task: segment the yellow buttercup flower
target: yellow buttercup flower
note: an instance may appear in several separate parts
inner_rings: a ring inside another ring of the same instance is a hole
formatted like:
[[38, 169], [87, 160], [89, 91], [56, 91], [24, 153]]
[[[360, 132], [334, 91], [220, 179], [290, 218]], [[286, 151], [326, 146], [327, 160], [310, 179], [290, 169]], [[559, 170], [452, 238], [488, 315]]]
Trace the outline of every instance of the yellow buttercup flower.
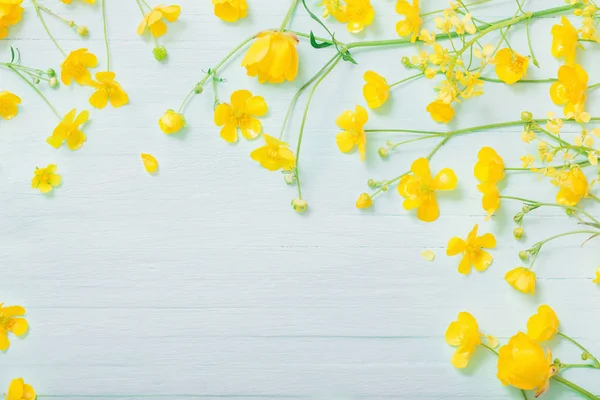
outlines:
[[266, 145], [252, 151], [250, 155], [252, 159], [260, 163], [263, 168], [273, 171], [280, 169], [285, 170], [290, 170], [294, 168], [296, 159], [293, 153], [289, 148], [289, 144], [281, 141], [267, 134], [263, 134]]
[[553, 39], [552, 44], [552, 55], [557, 58], [564, 58], [567, 65], [574, 65], [576, 57], [576, 52], [578, 45], [578, 35], [576, 30], [570, 22], [564, 15], [561, 20], [562, 25], [558, 24], [553, 26], [551, 31]]
[[534, 272], [527, 268], [523, 267], [518, 267], [508, 272], [505, 276], [505, 280], [514, 288], [518, 290], [523, 293], [533, 295], [535, 292], [536, 280], [536, 276]]
[[163, 20], [163, 18], [169, 22], [176, 22], [180, 15], [181, 9], [180, 5], [170, 5], [168, 6], [159, 6], [155, 7], [145, 15], [143, 20], [139, 25], [137, 29], [137, 34], [142, 35], [148, 28], [154, 37], [160, 37], [167, 33], [167, 26]]
[[356, 203], [356, 207], [360, 209], [365, 209], [370, 208], [373, 204], [373, 200], [371, 196], [367, 193], [362, 193], [359, 197]]
[[72, 51], [61, 64], [61, 79], [64, 85], [71, 85], [72, 80], [81, 85], [89, 85], [91, 81], [91, 76], [89, 68], [95, 68], [98, 63], [97, 57], [86, 49], [83, 48]]
[[343, 131], [337, 134], [336, 141], [339, 150], [345, 153], [352, 151], [356, 146], [363, 162], [365, 159], [366, 145], [367, 143], [366, 134], [364, 130], [364, 126], [368, 119], [368, 112], [362, 107], [357, 105], [354, 112], [350, 110], [346, 110], [336, 119], [336, 123]]
[[160, 129], [166, 134], [171, 134], [179, 132], [182, 128], [186, 127], [186, 123], [185, 119], [183, 115], [170, 109], [165, 112], [165, 113], [158, 121]]
[[157, 160], [153, 155], [145, 153], [142, 153], [141, 156], [145, 170], [149, 173], [152, 174], [157, 171], [159, 165]]
[[349, 20], [346, 15], [346, 5], [342, 3], [342, 0], [324, 0], [319, 4], [325, 7], [325, 10], [322, 17], [326, 18], [331, 14], [338, 22], [345, 23]]
[[559, 68], [558, 75], [558, 80], [551, 85], [550, 90], [550, 96], [554, 103], [558, 105], [564, 105], [564, 112], [566, 116], [569, 113], [577, 114], [583, 111], [583, 107], [586, 100], [586, 95], [588, 80], [588, 75], [581, 65], [577, 64], [573, 66], [564, 65]]
[[13, 93], [6, 91], [2, 91], [0, 94], [0, 117], [6, 120], [9, 120], [15, 117], [18, 113], [18, 106], [21, 102], [21, 99]]
[[592, 281], [593, 283], [600, 284], [600, 266], [596, 271], [596, 276]]
[[25, 383], [22, 378], [17, 378], [12, 380], [9, 386], [8, 391], [6, 395], [6, 400], [36, 400], [36, 393], [34, 389], [31, 385]]
[[248, 6], [246, 0], [212, 0], [214, 7], [214, 14], [219, 18], [224, 21], [229, 22], [234, 22], [247, 16]]
[[404, 198], [403, 207], [407, 210], [411, 210], [417, 207], [417, 217], [421, 220], [427, 222], [435, 221], [439, 216], [439, 207], [434, 193], [439, 190], [446, 191], [455, 189], [458, 181], [454, 172], [448, 168], [442, 169], [433, 179], [431, 174], [428, 159], [424, 158], [419, 158], [413, 162], [411, 167], [412, 175], [407, 175], [402, 178], [398, 186], [398, 192]]
[[260, 83], [281, 83], [285, 81], [294, 81], [297, 75], [298, 69], [298, 56], [296, 47], [299, 41], [295, 35], [287, 32], [273, 31], [263, 31], [256, 36], [256, 40], [250, 46], [242, 61], [241, 65], [246, 68], [248, 75], [253, 77], [257, 76]]
[[557, 315], [551, 307], [547, 305], [542, 305], [538, 308], [538, 312], [529, 318], [527, 325], [527, 336], [538, 343], [550, 340], [558, 333], [559, 321]]
[[10, 345], [10, 342], [8, 338], [9, 331], [18, 337], [25, 335], [29, 328], [28, 322], [23, 318], [19, 318], [25, 315], [25, 309], [20, 306], [3, 307], [3, 303], [0, 303], [0, 351], [4, 351], [8, 349]]
[[560, 188], [559, 192], [557, 193], [556, 200], [557, 203], [569, 206], [576, 206], [582, 198], [583, 198], [589, 193], [589, 186], [588, 181], [581, 169], [582, 168], [574, 167], [567, 171], [560, 171], [552, 182]]
[[370, 70], [364, 73], [364, 78], [366, 83], [363, 87], [363, 95], [368, 106], [373, 109], [380, 107], [388, 100], [390, 87], [385, 78], [384, 78], [375, 72]]
[[411, 42], [415, 42], [419, 34], [422, 21], [420, 15], [419, 0], [413, 0], [412, 5], [407, 0], [398, 0], [396, 7], [396, 12], [406, 18], [400, 21], [396, 25], [396, 30], [399, 36], [405, 37], [407, 36], [411, 36]]
[[549, 386], [549, 380], [554, 372], [552, 365], [552, 355], [549, 350], [545, 351], [540, 345], [523, 333], [521, 332], [511, 338], [508, 343], [499, 349], [498, 365], [498, 372], [497, 376], [503, 385], [510, 385], [523, 390], [536, 390], [536, 398], [543, 393]]
[[453, 321], [449, 326], [445, 334], [445, 339], [448, 344], [457, 348], [451, 360], [452, 365], [456, 368], [461, 369], [467, 367], [469, 359], [476, 349], [481, 343], [480, 333], [476, 319], [469, 312], [459, 312], [457, 321]]
[[369, 0], [345, 0], [346, 4], [345, 14], [345, 18], [347, 21], [347, 30], [352, 33], [360, 33], [365, 27], [370, 25], [373, 21], [375, 16], [374, 10]]
[[494, 249], [496, 245], [496, 239], [491, 233], [487, 233], [481, 236], [477, 236], [478, 230], [478, 225], [475, 225], [467, 237], [466, 241], [458, 237], [451, 238], [448, 244], [446, 254], [449, 256], [454, 256], [458, 254], [462, 254], [462, 258], [459, 264], [458, 269], [459, 273], [467, 275], [470, 274], [472, 265], [479, 271], [484, 271], [492, 264], [493, 257], [486, 251], [482, 248]]
[[430, 113], [431, 116], [434, 121], [447, 124], [453, 119], [455, 114], [454, 110], [451, 105], [441, 100], [435, 100], [426, 107], [426, 111]]
[[529, 58], [521, 55], [508, 48], [503, 48], [497, 52], [494, 58], [495, 64], [495, 71], [499, 79], [508, 84], [513, 84], [523, 78], [526, 74], [529, 62]]
[[63, 118], [53, 132], [51, 136], [47, 138], [46, 142], [55, 148], [59, 148], [65, 140], [69, 149], [76, 150], [80, 148], [86, 140], [85, 134], [81, 131], [80, 126], [87, 122], [89, 118], [89, 112], [86, 110], [82, 111], [78, 116], [76, 110], [77, 109], [71, 109]]
[[504, 167], [504, 161], [493, 148], [487, 147], [480, 148], [478, 155], [478, 160], [474, 167], [474, 176], [481, 182], [492, 183], [496, 183], [502, 180], [505, 176]]
[[478, 190], [483, 194], [482, 201], [482, 208], [488, 213], [487, 220], [499, 209], [501, 204], [500, 193], [498, 188], [495, 183], [486, 183], [481, 184], [477, 186]]
[[0, 39], [4, 39], [8, 34], [8, 27], [15, 25], [22, 20], [22, 14], [24, 10], [21, 6], [23, 0], [0, 0]]
[[118, 82], [114, 80], [116, 75], [114, 72], [98, 72], [95, 76], [96, 81], [91, 81], [90, 86], [94, 87], [96, 90], [88, 100], [93, 107], [101, 109], [105, 107], [109, 101], [112, 107], [117, 108], [127, 104], [129, 100], [127, 93], [122, 88]]
[[267, 113], [268, 107], [263, 97], [259, 96], [253, 96], [251, 92], [247, 90], [238, 90], [233, 92], [230, 98], [231, 103], [221, 103], [216, 106], [214, 113], [214, 121], [217, 126], [223, 126], [220, 133], [221, 137], [228, 142], [232, 143], [238, 141], [238, 130], [240, 130], [243, 136], [247, 139], [253, 139], [260, 135], [262, 128], [261, 122], [255, 117], [262, 117]]
[[57, 167], [55, 164], [51, 164], [44, 168], [36, 168], [34, 172], [34, 176], [31, 182], [31, 187], [34, 189], [38, 189], [40, 192], [45, 193], [51, 192], [53, 188], [61, 184], [61, 176], [56, 173]]

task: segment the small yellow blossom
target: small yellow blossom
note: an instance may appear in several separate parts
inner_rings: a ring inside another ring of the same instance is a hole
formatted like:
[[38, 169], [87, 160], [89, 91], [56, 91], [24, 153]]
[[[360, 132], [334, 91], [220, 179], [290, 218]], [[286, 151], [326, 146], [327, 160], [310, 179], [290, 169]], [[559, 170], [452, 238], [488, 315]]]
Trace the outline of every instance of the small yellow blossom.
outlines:
[[73, 79], [78, 85], [89, 85], [91, 81], [91, 74], [88, 68], [95, 68], [98, 63], [97, 57], [86, 49], [84, 48], [72, 51], [64, 60], [61, 65], [61, 79], [64, 85], [70, 85]]
[[214, 7], [214, 14], [219, 18], [224, 21], [229, 22], [234, 22], [247, 16], [248, 6], [246, 0], [212, 0]]
[[446, 79], [446, 80], [441, 81], [437, 87], [438, 91], [438, 99], [447, 104], [451, 104], [453, 101], [457, 101], [459, 90], [457, 86], [458, 80], [450, 80]]
[[600, 267], [598, 267], [598, 269], [596, 271], [596, 275], [594, 279], [592, 281], [593, 283], [600, 284]]
[[347, 21], [347, 30], [352, 33], [360, 33], [365, 27], [370, 25], [373, 21], [375, 16], [375, 12], [369, 0], [345, 0], [346, 4], [345, 17]]
[[559, 321], [557, 315], [551, 307], [547, 305], [542, 305], [538, 308], [538, 312], [529, 318], [527, 325], [527, 336], [533, 340], [539, 343], [552, 339], [558, 333]]
[[457, 320], [452, 322], [449, 326], [445, 334], [445, 340], [449, 345], [457, 348], [451, 359], [451, 363], [455, 368], [460, 369], [467, 367], [470, 357], [481, 343], [479, 328], [476, 320], [469, 312], [459, 312]]
[[474, 167], [474, 175], [481, 183], [496, 183], [504, 179], [505, 174], [504, 169], [504, 161], [493, 148], [487, 147], [480, 148], [478, 155], [478, 160]]
[[482, 248], [494, 249], [496, 245], [496, 239], [491, 233], [487, 233], [481, 236], [477, 236], [478, 230], [478, 225], [475, 225], [467, 237], [466, 241], [458, 237], [454, 237], [450, 239], [446, 252], [448, 256], [462, 255], [458, 268], [459, 273], [467, 275], [471, 273], [471, 268], [473, 265], [477, 271], [485, 271], [491, 264], [493, 260], [492, 256]]
[[336, 123], [343, 131], [337, 134], [336, 139], [336, 144], [341, 152], [348, 153], [357, 147], [361, 160], [364, 161], [366, 156], [366, 147], [367, 141], [364, 126], [368, 120], [368, 112], [362, 107], [357, 104], [355, 111], [347, 110], [340, 114], [336, 120]]
[[567, 65], [574, 65], [576, 57], [576, 52], [578, 45], [578, 33], [568, 19], [563, 15], [561, 21], [562, 25], [558, 24], [553, 26], [551, 31], [553, 39], [552, 44], [552, 55], [557, 58], [564, 58]]
[[482, 201], [482, 207], [488, 214], [485, 220], [489, 220], [494, 213], [499, 209], [501, 204], [500, 193], [498, 188], [495, 183], [486, 183], [481, 184], [477, 186], [478, 190], [483, 194]]
[[296, 47], [298, 43], [298, 38], [293, 34], [287, 32], [271, 31], [263, 31], [256, 36], [256, 40], [252, 43], [244, 57], [241, 64], [247, 71], [247, 75], [254, 77], [257, 76], [260, 83], [281, 83], [285, 81], [294, 81], [297, 75], [298, 69], [298, 55]]
[[497, 337], [490, 335], [485, 335], [487, 341], [489, 346], [493, 349], [496, 349], [498, 346], [499, 348], [499, 341]]
[[523, 78], [526, 74], [528, 68], [529, 58], [521, 55], [508, 48], [503, 48], [497, 52], [494, 59], [495, 61], [495, 71], [499, 79], [508, 84], [513, 84]]
[[514, 288], [518, 290], [523, 293], [533, 295], [535, 292], [536, 280], [536, 276], [534, 272], [527, 268], [523, 267], [518, 267], [508, 272], [505, 276], [505, 280]]
[[158, 121], [160, 129], [166, 134], [171, 134], [179, 132], [182, 128], [186, 127], [186, 122], [183, 114], [178, 113], [173, 110], [169, 109], [165, 113]]
[[534, 163], [534, 158], [533, 156], [528, 154], [529, 155], [521, 156], [520, 159], [522, 162], [522, 168], [526, 168], [531, 167]]
[[362, 193], [359, 197], [356, 203], [356, 207], [360, 209], [365, 209], [370, 208], [373, 204], [373, 200], [371, 196], [367, 193]]
[[429, 112], [431, 116], [434, 121], [447, 124], [453, 119], [455, 114], [454, 110], [451, 105], [441, 100], [435, 100], [426, 107], [426, 111]]
[[139, 25], [137, 29], [137, 34], [142, 35], [148, 28], [154, 37], [160, 37], [167, 33], [167, 26], [163, 20], [163, 18], [169, 22], [175, 22], [179, 18], [181, 11], [181, 7], [178, 5], [170, 5], [166, 6], [159, 6], [155, 7], [145, 15], [143, 20]]
[[396, 12], [399, 14], [404, 16], [406, 18], [396, 23], [396, 32], [402, 37], [411, 36], [411, 42], [415, 42], [419, 34], [422, 22], [420, 15], [419, 0], [413, 0], [412, 5], [407, 0], [398, 0], [396, 7]]
[[59, 148], [65, 141], [69, 149], [76, 150], [80, 148], [86, 140], [85, 134], [81, 131], [80, 126], [86, 123], [89, 118], [89, 113], [86, 109], [77, 115], [76, 109], [73, 109], [66, 114], [58, 125], [54, 130], [51, 136], [47, 138], [46, 142], [55, 148]]
[[582, 25], [578, 31], [581, 35], [581, 39], [593, 41], [600, 42], [600, 37], [597, 30], [595, 19], [591, 17], [584, 17], [582, 20]]
[[573, 207], [577, 205], [581, 199], [587, 195], [589, 191], [589, 186], [587, 178], [579, 167], [575, 166], [567, 171], [559, 171], [551, 182], [560, 188], [555, 200], [559, 204]]
[[22, 20], [22, 14], [24, 10], [21, 6], [23, 0], [0, 0], [0, 39], [4, 39], [8, 34], [8, 27], [15, 25]]
[[222, 103], [217, 105], [214, 112], [214, 121], [217, 126], [222, 126], [220, 136], [228, 142], [232, 143], [238, 141], [238, 129], [246, 139], [255, 139], [262, 131], [262, 124], [256, 117], [261, 117], [267, 114], [268, 107], [263, 97], [259, 96], [253, 96], [251, 92], [247, 90], [238, 90], [233, 92], [230, 98], [230, 103]]
[[495, 49], [495, 46], [490, 44], [486, 44], [482, 49], [478, 47], [474, 49], [474, 56], [479, 59], [481, 60], [481, 65], [484, 66], [495, 61], [493, 57]]
[[429, 250], [425, 250], [420, 253], [422, 257], [425, 261], [431, 262], [434, 261], [435, 257], [435, 253], [433, 251]]
[[145, 153], [141, 153], [141, 156], [145, 170], [149, 173], [151, 174], [157, 171], [159, 165], [157, 160], [153, 155]]
[[9, 348], [10, 344], [8, 337], [9, 331], [18, 337], [25, 335], [29, 328], [27, 321], [23, 318], [18, 318], [25, 315], [25, 308], [18, 306], [3, 307], [3, 303], [0, 303], [0, 351], [5, 351]]
[[127, 104], [129, 100], [127, 93], [122, 88], [118, 82], [114, 80], [116, 75], [114, 72], [98, 72], [95, 76], [96, 81], [90, 81], [90, 86], [94, 87], [97, 90], [90, 96], [89, 101], [93, 107], [101, 109], [105, 107], [109, 101], [112, 107], [117, 108]]
[[45, 193], [51, 192], [53, 188], [61, 184], [61, 176], [56, 173], [57, 167], [55, 164], [51, 164], [44, 168], [36, 168], [34, 172], [34, 176], [31, 182], [31, 187], [34, 189], [38, 189], [40, 192]]
[[6, 395], [6, 400], [36, 400], [36, 393], [34, 389], [31, 385], [25, 383], [22, 378], [17, 378], [12, 380], [9, 386], [8, 391]]
[[443, 47], [438, 43], [433, 44], [433, 53], [429, 57], [429, 61], [435, 65], [439, 66], [439, 67], [442, 72], [446, 72], [449, 64], [451, 60], [448, 49]]
[[324, 0], [319, 4], [325, 7], [323, 17], [326, 18], [331, 14], [338, 22], [345, 23], [349, 20], [346, 15], [346, 5], [342, 3], [342, 0]]
[[455, 189], [458, 181], [454, 172], [448, 168], [443, 169], [433, 178], [430, 171], [429, 161], [425, 158], [419, 158], [413, 162], [411, 168], [412, 174], [404, 176], [400, 181], [398, 187], [399, 194], [404, 198], [403, 207], [407, 210], [411, 210], [417, 208], [417, 217], [421, 220], [427, 222], [435, 221], [439, 216], [439, 207], [435, 195], [435, 191], [446, 191]]
[[286, 170], [290, 170], [295, 167], [295, 157], [288, 144], [277, 139], [267, 134], [263, 134], [266, 144], [265, 146], [255, 149], [250, 155], [252, 159], [260, 163], [262, 167], [272, 171], [280, 169]]
[[0, 94], [0, 117], [6, 120], [9, 120], [15, 117], [18, 113], [18, 106], [21, 102], [21, 99], [13, 93], [6, 91], [2, 91]]
[[564, 65], [559, 68], [558, 75], [558, 80], [551, 85], [550, 92], [551, 98], [556, 105], [564, 105], [564, 114], [572, 113], [576, 114], [583, 111], [583, 106], [586, 100], [586, 95], [588, 80], [588, 75], [581, 65], [577, 64], [573, 66]]
[[384, 78], [375, 72], [370, 70], [364, 73], [364, 78], [366, 83], [363, 87], [363, 95], [368, 106], [373, 109], [380, 107], [388, 100], [390, 87], [385, 78]]
[[528, 125], [527, 125], [524, 130], [521, 134], [521, 140], [526, 143], [530, 143], [534, 140], [536, 136], [534, 131], [530, 130], [530, 126]]
[[499, 349], [498, 368], [498, 379], [505, 385], [510, 385], [523, 390], [536, 390], [536, 398], [548, 389], [550, 378], [554, 372], [552, 365], [552, 355], [549, 350], [545, 351], [540, 345], [521, 332], [520, 332], [509, 340], [508, 344], [503, 346]]
[[432, 45], [435, 43], [436, 38], [436, 34], [435, 32], [431, 32], [424, 28], [420, 30], [420, 32], [418, 38], [421, 41], [427, 46]]
[[559, 118], [555, 118], [555, 113], [551, 112], [550, 111], [547, 115], [548, 120], [545, 126], [546, 130], [556, 135], [559, 135], [564, 123], [563, 119]]

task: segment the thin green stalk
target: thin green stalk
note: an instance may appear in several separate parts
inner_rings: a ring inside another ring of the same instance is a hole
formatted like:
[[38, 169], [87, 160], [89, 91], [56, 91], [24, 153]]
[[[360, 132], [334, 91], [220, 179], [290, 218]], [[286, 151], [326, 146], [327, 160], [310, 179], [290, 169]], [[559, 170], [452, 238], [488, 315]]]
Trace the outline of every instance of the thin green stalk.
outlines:
[[279, 30], [283, 32], [286, 28], [292, 15], [297, 6], [299, 0], [292, 0], [292, 2], [283, 20]]
[[426, 131], [420, 130], [398, 129], [365, 129], [365, 132], [370, 133], [408, 133], [415, 134], [436, 135], [440, 136], [448, 134], [446, 132]]
[[600, 87], [600, 83], [595, 83], [597, 84], [594, 84], [590, 86], [589, 85], [587, 91], [591, 91], [599, 87]]
[[513, 200], [523, 202], [532, 205], [540, 207], [556, 207], [582, 214], [589, 218], [593, 222], [600, 225], [600, 221], [591, 215], [591, 214], [584, 210], [573, 206], [569, 206], [556, 203], [547, 203], [539, 202], [532, 200], [524, 198], [518, 197], [501, 195], [500, 198], [507, 200]]
[[441, 148], [447, 142], [448, 142], [452, 135], [447, 135], [444, 139], [439, 142], [434, 148], [426, 157], [427, 160], [430, 160]]
[[561, 363], [560, 365], [560, 369], [563, 370], [573, 368], [583, 368], [600, 369], [600, 366], [593, 364], [586, 364], [582, 363], [574, 364], [565, 364]]
[[56, 18], [66, 24], [70, 26], [72, 26], [73, 21], [66, 20], [66, 19], [55, 13], [43, 5], [37, 4], [37, 7], [39, 7], [39, 9]]
[[409, 77], [405, 78], [390, 85], [388, 86], [391, 88], [392, 88], [403, 83], [419, 77], [424, 76], [423, 72], [420, 72], [420, 73], [413, 75]]
[[104, 37], [106, 54], [107, 66], [107, 72], [111, 71], [110, 70], [110, 55], [108, 38], [107, 33], [107, 22], [105, 6], [105, 0], [101, 0], [102, 16], [103, 21], [103, 25]]
[[44, 29], [54, 44], [64, 57], [66, 57], [67, 53], [62, 49], [52, 34], [47, 26], [45, 21], [40, 11], [40, 7], [36, 0], [32, 0], [36, 13], [42, 24]]
[[558, 375], [554, 375], [551, 379], [556, 381], [587, 398], [593, 400], [599, 400], [600, 398], [592, 393], [586, 390], [580, 386], [568, 380], [563, 377]]
[[143, 4], [151, 10], [152, 10], [152, 8], [145, 0], [141, 0]]
[[146, 13], [143, 8], [142, 3], [141, 5], [140, 0], [135, 0], [138, 5], [139, 8], [142, 15], [143, 16], [147, 15], [146, 14]]
[[535, 55], [531, 41], [530, 34], [530, 19], [527, 19], [526, 24], [526, 29], [527, 41], [530, 54], [532, 58], [532, 62], [538, 69], [539, 67], [539, 63]]
[[[546, 79], [523, 79], [515, 83], [551, 83], [556, 81], [559, 79], [553, 78], [550, 78]], [[494, 78], [480, 77], [479, 79], [487, 82], [500, 83], [505, 83], [505, 82], [499, 79]]]
[[539, 242], [538, 242], [532, 246], [532, 249], [536, 249], [532, 260], [529, 265], [529, 269], [533, 269], [536, 260], [541, 252], [542, 247], [549, 242], [566, 236], [582, 234], [588, 234], [595, 235], [600, 234], [600, 231], [582, 230], [577, 230], [573, 231], [565, 232], [560, 234], [554, 235]]
[[387, 191], [389, 189], [389, 185], [393, 184], [396, 182], [401, 180], [402, 178], [410, 173], [410, 171], [406, 171], [400, 175], [390, 180], [384, 181], [380, 188], [371, 194], [371, 198], [383, 191]]
[[437, 136], [435, 135], [426, 135], [428, 136], [423, 136], [416, 138], [396, 143], [391, 146], [390, 149], [394, 149], [400, 146], [401, 145], [429, 139], [434, 138]]
[[[493, 0], [479, 0], [481, 1], [476, 1], [471, 3], [465, 4], [462, 5], [465, 7], [469, 6], [474, 6], [487, 3]], [[436, 14], [440, 12], [442, 12], [446, 9], [441, 9], [433, 11], [432, 11], [425, 13], [420, 14], [420, 17], [423, 17]]]
[[[504, 170], [507, 171], [531, 171], [533, 167], [521, 168], [523, 167], [505, 167]], [[582, 167], [585, 167], [590, 165], [590, 161], [580, 161], [575, 163], [569, 164], [572, 165], [578, 165]], [[569, 165], [562, 164], [563, 165], [561, 165], [546, 166], [542, 168], [552, 168], [556, 169], [563, 168], [569, 166]]]
[[594, 356], [582, 345], [574, 339], [565, 334], [561, 332], [558, 332], [557, 335], [567, 340], [583, 351], [583, 353], [587, 354], [592, 361], [593, 361], [596, 368], [600, 368], [600, 361]]
[[15, 73], [31, 87], [45, 102], [50, 108], [59, 120], [62, 120], [62, 117], [51, 103], [41, 92], [37, 87], [24, 76], [17, 70], [11, 66], [7, 67], [12, 70]]

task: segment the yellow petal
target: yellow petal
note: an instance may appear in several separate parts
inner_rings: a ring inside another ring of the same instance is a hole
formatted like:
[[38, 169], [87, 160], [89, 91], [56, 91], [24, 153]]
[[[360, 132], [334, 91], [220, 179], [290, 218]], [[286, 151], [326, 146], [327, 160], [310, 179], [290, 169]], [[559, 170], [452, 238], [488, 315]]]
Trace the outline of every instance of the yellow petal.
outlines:
[[425, 261], [431, 262], [434, 261], [435, 257], [435, 253], [433, 251], [429, 250], [425, 250], [420, 253], [422, 257]]
[[22, 336], [28, 331], [29, 327], [28, 323], [25, 319], [21, 318], [15, 318], [13, 319], [12, 332], [17, 336]]
[[454, 171], [448, 168], [444, 168], [437, 174], [434, 180], [434, 185], [435, 190], [439, 190], [444, 191], [451, 190], [455, 189], [458, 181]]
[[481, 272], [486, 270], [491, 264], [493, 260], [492, 256], [487, 252], [483, 250], [479, 250], [471, 257], [471, 261], [476, 270]]
[[454, 256], [461, 253], [465, 251], [467, 247], [467, 243], [462, 239], [458, 237], [452, 237], [449, 242], [447, 247], [446, 254], [449, 256]]
[[340, 151], [344, 153], [347, 153], [351, 151], [357, 143], [356, 136], [350, 132], [344, 131], [336, 135], [336, 143]]
[[151, 174], [157, 171], [158, 167], [158, 162], [155, 157], [150, 154], [145, 153], [141, 153], [141, 157], [146, 171]]
[[430, 195], [422, 202], [418, 209], [417, 213], [417, 217], [421, 220], [425, 222], [432, 222], [436, 220], [439, 216], [439, 208], [435, 196]]

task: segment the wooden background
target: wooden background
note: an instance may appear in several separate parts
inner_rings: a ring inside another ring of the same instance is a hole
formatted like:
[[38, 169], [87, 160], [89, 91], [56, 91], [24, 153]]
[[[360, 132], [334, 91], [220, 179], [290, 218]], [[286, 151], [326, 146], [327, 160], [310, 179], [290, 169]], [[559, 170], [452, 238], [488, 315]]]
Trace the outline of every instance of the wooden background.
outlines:
[[[413, 73], [400, 65], [401, 56], [416, 54], [415, 47], [355, 50], [358, 66], [343, 63], [322, 84], [310, 110], [300, 166], [309, 212], [299, 216], [288, 206], [296, 191], [286, 186], [280, 173], [268, 173], [248, 157], [261, 140], [230, 145], [221, 140], [212, 121], [213, 95], [209, 87], [187, 107], [188, 130], [170, 137], [159, 131], [156, 120], [167, 108], [177, 108], [188, 90], [233, 47], [259, 29], [279, 27], [290, 1], [249, 0], [249, 18], [231, 25], [216, 19], [209, 1], [180, 0], [182, 17], [161, 40], [170, 56], [164, 65], [153, 60], [151, 39], [134, 33], [141, 18], [135, 0], [107, 1], [110, 44], [116, 76], [130, 95], [131, 105], [118, 109], [93, 110], [86, 101], [92, 91], [81, 87], [42, 88], [62, 114], [74, 107], [91, 109], [91, 121], [84, 127], [88, 140], [79, 151], [55, 150], [44, 142], [58, 121], [40, 98], [6, 69], [0, 71], [0, 90], [12, 90], [24, 100], [17, 119], [0, 122], [0, 302], [26, 305], [32, 330], [24, 340], [14, 339], [8, 352], [0, 355], [0, 387], [5, 388], [13, 377], [24, 376], [45, 398], [72, 399], [206, 398], [265, 399], [520, 399], [521, 393], [498, 383], [493, 356], [480, 349], [466, 371], [457, 371], [448, 363], [453, 351], [442, 339], [446, 328], [459, 311], [468, 310], [479, 319], [481, 332], [497, 335], [503, 341], [521, 329], [540, 303], [548, 303], [558, 312], [563, 330], [600, 352], [599, 288], [590, 282], [598, 265], [598, 242], [580, 248], [581, 237], [566, 238], [547, 247], [538, 259], [538, 293], [532, 298], [514, 291], [503, 279], [505, 272], [520, 264], [517, 252], [550, 235], [576, 228], [560, 211], [540, 209], [525, 220], [526, 240], [517, 243], [512, 237], [512, 217], [521, 205], [505, 203], [494, 219], [486, 223], [472, 170], [480, 146], [495, 147], [509, 166], [520, 166], [519, 156], [537, 150], [520, 142], [520, 128], [483, 132], [451, 140], [432, 161], [432, 170], [453, 167], [459, 178], [458, 190], [440, 195], [441, 218], [427, 225], [403, 209], [395, 189], [377, 199], [374, 209], [362, 212], [353, 207], [368, 178], [385, 179], [397, 176], [435, 144], [427, 141], [400, 148], [386, 162], [378, 159], [377, 147], [403, 136], [378, 134], [369, 135], [367, 163], [362, 164], [357, 154], [342, 155], [335, 146], [336, 115], [363, 102], [361, 93], [363, 72], [372, 68], [393, 82]], [[507, 86], [488, 83], [483, 97], [459, 105], [453, 128], [516, 120], [524, 109], [543, 119], [548, 111], [560, 111], [550, 101], [547, 84]], [[332, 54], [332, 49], [315, 50], [304, 40], [300, 43], [301, 70], [295, 83], [268, 87], [246, 77], [238, 56], [222, 70], [219, 97], [225, 102], [232, 91], [245, 88], [265, 97], [271, 110], [262, 121], [266, 133], [277, 133], [292, 95]], [[423, 110], [434, 97], [433, 82], [421, 80], [394, 89], [389, 104], [370, 115], [369, 128], [440, 129]], [[43, 31], [28, 1], [23, 20], [0, 45], [1, 59], [9, 61], [9, 44], [20, 49], [24, 65], [58, 69], [62, 58]], [[466, 235], [476, 222], [482, 232], [493, 232], [499, 241], [490, 270], [465, 277], [456, 272], [459, 259], [444, 256], [449, 237]], [[45, 5], [90, 28], [90, 37], [84, 40], [49, 16], [49, 25], [65, 49], [88, 47], [105, 63], [100, 7], [45, 1]], [[341, 24], [329, 21], [340, 40], [396, 38], [394, 0], [373, 0], [377, 19], [365, 32], [352, 38]], [[543, 68], [530, 70], [529, 78], [554, 78], [560, 62], [550, 57], [550, 28], [558, 19], [549, 18], [533, 22], [533, 42]], [[502, 193], [552, 201], [557, 190], [547, 181], [528, 174], [509, 175]], [[47, 197], [29, 188], [34, 167], [57, 162], [64, 184]], [[514, 0], [492, 0], [491, 5], [474, 9], [475, 16], [491, 21], [514, 14]], [[599, 82], [597, 45], [587, 44], [580, 61], [590, 70], [590, 83]], [[568, 371], [567, 377], [600, 393], [596, 371]], [[161, 163], [158, 177], [144, 173], [139, 153], [152, 152]], [[302, 10], [291, 21], [292, 30], [321, 32]], [[577, 362], [578, 353], [566, 343], [550, 343], [563, 362]], [[527, 55], [524, 26], [518, 26], [509, 35], [515, 49]], [[303, 96], [285, 138], [296, 143]], [[529, 0], [525, 8], [533, 10], [564, 4], [560, 1]], [[568, 399], [572, 396], [554, 383], [548, 399]], [[445, 7], [444, 1], [423, 1], [423, 12]], [[419, 252], [430, 248], [438, 256], [433, 263], [424, 262]], [[599, 116], [596, 92], [590, 96], [590, 114]]]

